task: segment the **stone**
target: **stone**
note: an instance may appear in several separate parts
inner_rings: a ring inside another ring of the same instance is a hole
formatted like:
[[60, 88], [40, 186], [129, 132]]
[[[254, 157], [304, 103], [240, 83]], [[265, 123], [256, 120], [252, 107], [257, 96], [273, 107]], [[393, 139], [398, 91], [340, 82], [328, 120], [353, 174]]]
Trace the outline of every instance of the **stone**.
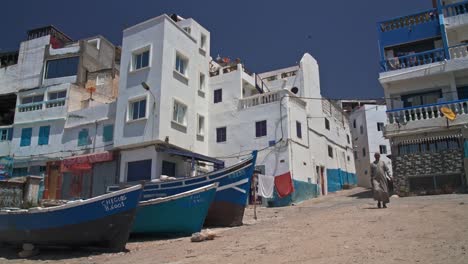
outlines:
[[22, 247], [24, 251], [32, 251], [34, 249], [34, 245], [29, 243], [27, 243], [23, 244], [23, 247]]

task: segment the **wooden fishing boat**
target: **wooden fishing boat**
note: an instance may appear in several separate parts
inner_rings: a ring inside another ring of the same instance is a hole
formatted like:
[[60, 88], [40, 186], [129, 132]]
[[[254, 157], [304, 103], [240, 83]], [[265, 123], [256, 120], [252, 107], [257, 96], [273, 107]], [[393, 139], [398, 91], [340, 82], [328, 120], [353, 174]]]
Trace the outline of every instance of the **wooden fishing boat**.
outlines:
[[157, 235], [190, 235], [201, 230], [210, 206], [215, 196], [216, 190], [218, 183], [214, 183], [204, 187], [199, 188], [178, 194], [162, 198], [157, 198], [146, 201], [140, 202], [138, 207], [135, 221], [131, 233], [141, 233]]
[[142, 191], [141, 185], [131, 187], [85, 200], [73, 201], [62, 205], [45, 208], [34, 208], [27, 210], [0, 210], [0, 241], [7, 244], [18, 245], [28, 243], [37, 246], [97, 247], [103, 247], [113, 251], [124, 251], [135, 216], [137, 205], [141, 197]]
[[[142, 201], [155, 198], [171, 196], [205, 186], [217, 182], [219, 185], [217, 189], [215, 198], [209, 209], [208, 214], [205, 220], [205, 226], [237, 226], [242, 225], [243, 216], [250, 189], [250, 184], [254, 169], [257, 155], [255, 150], [250, 157], [232, 166], [206, 174], [194, 177], [189, 177], [167, 182], [147, 182], [144, 187]], [[114, 191], [120, 189], [120, 186], [109, 186], [107, 191]]]

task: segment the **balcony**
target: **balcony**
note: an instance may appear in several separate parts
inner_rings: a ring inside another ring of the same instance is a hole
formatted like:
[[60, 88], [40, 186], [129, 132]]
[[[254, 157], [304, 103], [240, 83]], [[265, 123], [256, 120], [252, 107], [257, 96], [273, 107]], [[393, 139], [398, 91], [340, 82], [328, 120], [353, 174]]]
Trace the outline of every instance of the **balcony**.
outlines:
[[428, 39], [437, 37], [441, 35], [441, 30], [439, 24], [437, 9], [434, 8], [414, 14], [395, 18], [378, 23], [378, 28], [380, 43], [381, 47], [385, 47], [394, 46], [399, 44], [412, 42], [420, 40]]
[[306, 102], [298, 98], [293, 94], [287, 90], [277, 90], [279, 91], [270, 92], [256, 95], [245, 98], [239, 100], [239, 110], [243, 110], [261, 105], [269, 104], [281, 101], [282, 97], [289, 97], [291, 101], [296, 104], [304, 110], [306, 106]]
[[468, 14], [468, 1], [463, 1], [461, 2], [456, 3], [452, 4], [449, 4], [442, 7], [443, 13], [445, 18], [461, 15], [466, 14]]
[[[391, 110], [387, 111], [387, 125], [385, 131], [385, 135], [391, 135], [395, 133], [413, 132], [419, 129], [433, 129], [442, 128], [450, 126], [461, 125], [468, 123], [468, 99], [418, 106]], [[457, 116], [455, 120], [448, 122], [441, 111], [441, 107], [446, 107], [452, 110]]]
[[446, 58], [444, 49], [436, 49], [432, 50], [399, 57], [389, 58], [383, 61], [381, 67], [382, 65], [382, 71], [384, 72], [402, 69], [429, 64], [436, 62], [440, 62], [445, 60]]

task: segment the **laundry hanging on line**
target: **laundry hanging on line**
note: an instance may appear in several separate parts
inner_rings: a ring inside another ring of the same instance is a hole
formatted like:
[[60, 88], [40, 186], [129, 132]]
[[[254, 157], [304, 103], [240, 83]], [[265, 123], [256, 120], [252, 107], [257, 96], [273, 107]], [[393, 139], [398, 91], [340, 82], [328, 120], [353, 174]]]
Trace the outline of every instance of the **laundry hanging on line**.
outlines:
[[264, 198], [273, 198], [274, 189], [275, 183], [275, 178], [276, 177], [259, 174], [258, 177], [258, 195]]
[[287, 172], [274, 178], [274, 184], [279, 197], [282, 198], [287, 196], [294, 192], [294, 188], [290, 172]]

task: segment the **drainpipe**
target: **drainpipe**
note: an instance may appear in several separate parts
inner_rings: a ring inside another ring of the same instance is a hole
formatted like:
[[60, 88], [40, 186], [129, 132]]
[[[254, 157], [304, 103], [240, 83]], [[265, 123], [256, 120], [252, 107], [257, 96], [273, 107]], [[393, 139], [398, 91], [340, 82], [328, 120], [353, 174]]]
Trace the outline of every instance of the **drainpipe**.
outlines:
[[449, 46], [447, 37], [445, 25], [444, 20], [443, 8], [442, 0], [437, 0], [437, 10], [439, 18], [439, 25], [441, 30], [441, 34], [443, 42], [445, 54], [445, 58], [448, 60], [450, 60]]

